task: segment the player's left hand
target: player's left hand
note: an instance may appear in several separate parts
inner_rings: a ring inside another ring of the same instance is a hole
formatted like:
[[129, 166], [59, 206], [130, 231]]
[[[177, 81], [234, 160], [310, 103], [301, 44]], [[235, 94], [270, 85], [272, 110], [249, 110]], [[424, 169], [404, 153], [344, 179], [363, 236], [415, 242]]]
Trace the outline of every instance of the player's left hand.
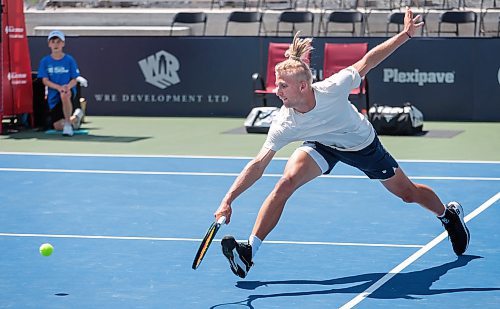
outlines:
[[404, 32], [406, 32], [412, 38], [415, 32], [415, 31], [424, 25], [424, 21], [420, 21], [421, 19], [421, 15], [418, 15], [414, 17], [413, 14], [412, 10], [408, 7], [406, 7], [406, 11], [404, 21]]

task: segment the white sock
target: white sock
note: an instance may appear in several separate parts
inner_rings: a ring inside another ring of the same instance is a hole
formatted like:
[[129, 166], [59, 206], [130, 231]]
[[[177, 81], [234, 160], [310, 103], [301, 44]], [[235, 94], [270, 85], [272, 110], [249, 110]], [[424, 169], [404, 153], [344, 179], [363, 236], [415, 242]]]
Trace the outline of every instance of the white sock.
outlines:
[[444, 207], [445, 205], [444, 210], [442, 214], [437, 217], [442, 218], [445, 216], [446, 210], [447, 209], [445, 204]]
[[249, 238], [249, 244], [251, 245], [252, 249], [252, 261], [259, 248], [262, 243], [262, 239], [261, 241], [257, 236], [253, 235], [252, 234]]

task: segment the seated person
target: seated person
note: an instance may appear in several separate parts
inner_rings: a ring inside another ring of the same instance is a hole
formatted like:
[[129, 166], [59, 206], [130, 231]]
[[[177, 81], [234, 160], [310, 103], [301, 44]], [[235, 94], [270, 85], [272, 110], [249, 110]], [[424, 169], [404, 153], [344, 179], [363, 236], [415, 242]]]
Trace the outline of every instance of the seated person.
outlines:
[[65, 35], [60, 31], [55, 30], [50, 33], [48, 37], [48, 45], [51, 51], [50, 55], [44, 57], [40, 62], [38, 73], [38, 78], [42, 79], [43, 83], [48, 89], [47, 99], [49, 107], [50, 121], [53, 128], [57, 130], [62, 130], [64, 136], [72, 136], [74, 129], [79, 129], [83, 116], [83, 111], [79, 108], [75, 109], [73, 115], [73, 103], [77, 95], [76, 87], [79, 74], [79, 70], [75, 59], [71, 56], [62, 52], [65, 45]]

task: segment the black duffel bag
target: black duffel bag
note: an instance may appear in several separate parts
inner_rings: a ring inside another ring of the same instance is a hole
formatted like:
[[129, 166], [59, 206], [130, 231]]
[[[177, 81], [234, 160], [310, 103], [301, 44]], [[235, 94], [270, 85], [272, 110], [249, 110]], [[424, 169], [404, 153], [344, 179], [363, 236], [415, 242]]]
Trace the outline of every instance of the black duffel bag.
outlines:
[[406, 103], [401, 107], [381, 106], [375, 105], [370, 108], [368, 112], [368, 118], [371, 123], [378, 134], [385, 135], [414, 135], [423, 131], [423, 113], [410, 103]]
[[252, 109], [250, 113], [247, 117], [244, 123], [247, 133], [265, 133], [267, 134], [274, 119], [277, 115], [280, 109], [277, 107], [257, 107]]

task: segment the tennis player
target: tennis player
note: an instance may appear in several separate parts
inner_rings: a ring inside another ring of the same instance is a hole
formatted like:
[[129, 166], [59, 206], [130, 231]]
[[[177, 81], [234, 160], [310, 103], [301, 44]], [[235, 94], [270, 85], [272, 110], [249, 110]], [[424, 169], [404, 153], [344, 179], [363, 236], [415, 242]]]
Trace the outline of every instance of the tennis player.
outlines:
[[297, 34], [285, 55], [288, 59], [275, 66], [277, 95], [284, 103], [270, 128], [266, 141], [257, 156], [249, 162], [233, 183], [215, 213], [216, 219], [224, 215], [230, 223], [232, 211], [231, 205], [235, 199], [258, 180], [278, 150], [293, 141], [305, 141], [289, 158], [282, 176], [262, 205], [247, 243], [237, 243], [233, 236], [225, 236], [222, 241], [222, 252], [229, 261], [232, 273], [244, 279], [253, 264], [254, 258], [262, 242], [278, 222], [286, 202], [296, 189], [322, 174], [328, 174], [339, 161], [360, 169], [371, 179], [379, 179], [384, 187], [407, 203], [416, 203], [435, 214], [441, 221], [448, 233], [455, 253], [460, 256], [466, 251], [469, 241], [469, 232], [465, 224], [461, 205], [456, 202], [450, 202], [445, 206], [433, 190], [426, 185], [413, 183], [405, 174], [396, 161], [383, 147], [370, 123], [348, 100], [349, 92], [360, 85], [361, 78], [385, 59], [412, 37], [417, 29], [423, 26], [419, 16], [414, 17], [411, 9], [406, 8], [403, 31], [372, 49], [359, 61], [324, 80], [313, 84], [311, 71], [308, 64], [301, 59], [312, 50], [310, 38], [300, 39]]

